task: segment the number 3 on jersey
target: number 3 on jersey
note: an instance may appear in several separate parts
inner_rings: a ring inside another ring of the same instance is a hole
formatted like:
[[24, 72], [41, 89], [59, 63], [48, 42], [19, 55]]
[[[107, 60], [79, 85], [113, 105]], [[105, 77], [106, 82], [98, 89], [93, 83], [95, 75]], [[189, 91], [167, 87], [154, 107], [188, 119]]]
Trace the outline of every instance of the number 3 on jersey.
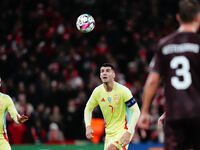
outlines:
[[[192, 82], [191, 73], [189, 72], [190, 68], [190, 63], [188, 59], [184, 56], [177, 56], [173, 58], [170, 63], [170, 67], [173, 69], [175, 69], [175, 76], [172, 76], [171, 79], [171, 85], [178, 90], [184, 90], [188, 88], [191, 84]], [[180, 80], [180, 76], [184, 77], [183, 78], [183, 80]], [[181, 68], [178, 68], [179, 65], [181, 65]]]

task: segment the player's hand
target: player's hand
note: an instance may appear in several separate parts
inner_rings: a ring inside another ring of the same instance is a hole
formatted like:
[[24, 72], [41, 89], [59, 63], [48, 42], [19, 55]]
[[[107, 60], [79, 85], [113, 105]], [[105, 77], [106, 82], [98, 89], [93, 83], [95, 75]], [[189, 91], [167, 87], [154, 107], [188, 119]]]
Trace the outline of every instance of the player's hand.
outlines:
[[131, 133], [127, 131], [127, 132], [124, 133], [120, 140], [119, 144], [123, 147], [124, 147], [130, 143], [130, 141]]
[[158, 121], [158, 125], [162, 127], [163, 127], [165, 118], [165, 113], [159, 117]]
[[28, 119], [28, 117], [24, 115], [20, 115], [22, 116], [18, 115], [17, 118], [19, 123], [21, 124], [27, 121]]
[[150, 115], [147, 113], [142, 113], [139, 119], [139, 120], [138, 124], [139, 128], [147, 130], [148, 128], [149, 130], [150, 120]]
[[93, 138], [93, 135], [92, 135], [94, 132], [92, 128], [90, 127], [92, 126], [87, 126], [86, 129], [86, 135], [87, 139], [89, 139]]

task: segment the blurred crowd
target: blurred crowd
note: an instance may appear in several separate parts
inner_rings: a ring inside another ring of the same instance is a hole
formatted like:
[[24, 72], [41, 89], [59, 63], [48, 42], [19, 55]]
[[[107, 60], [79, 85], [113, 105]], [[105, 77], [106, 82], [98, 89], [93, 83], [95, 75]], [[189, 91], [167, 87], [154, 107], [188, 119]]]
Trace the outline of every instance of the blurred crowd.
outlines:
[[[177, 28], [177, 24], [174, 17], [176, 2], [171, 0], [142, 0], [138, 1], [128, 0], [121, 0], [117, 1], [109, 0], [48, 0], [20, 0], [16, 1], [8, 0], [0, 1], [0, 66], [1, 70], [0, 75], [3, 82], [1, 89], [2, 92], [10, 95], [15, 103], [17, 109], [20, 114], [24, 114], [30, 117], [29, 121], [23, 125], [16, 125], [7, 115], [7, 121], [8, 133], [10, 142], [14, 144], [29, 143], [47, 143], [52, 141], [57, 143], [68, 142], [72, 142], [75, 140], [85, 140], [84, 132], [83, 111], [89, 96], [94, 88], [100, 84], [99, 73], [99, 65], [105, 62], [111, 62], [116, 68], [116, 81], [130, 88], [139, 105], [141, 104], [141, 98], [142, 90], [148, 71], [148, 64], [156, 48], [156, 44], [161, 37], [170, 33]], [[151, 109], [152, 118], [150, 131], [145, 132], [138, 129], [133, 139], [134, 142], [163, 142], [163, 137], [162, 129], [157, 127], [156, 123], [159, 116], [163, 111], [165, 106], [165, 100], [162, 85], [161, 85], [155, 98], [153, 107]], [[92, 15], [96, 22], [96, 27], [91, 33], [85, 34], [80, 33], [76, 28], [76, 20], [79, 15], [84, 13], [88, 13]], [[97, 108], [94, 113], [94, 117], [102, 117]]]

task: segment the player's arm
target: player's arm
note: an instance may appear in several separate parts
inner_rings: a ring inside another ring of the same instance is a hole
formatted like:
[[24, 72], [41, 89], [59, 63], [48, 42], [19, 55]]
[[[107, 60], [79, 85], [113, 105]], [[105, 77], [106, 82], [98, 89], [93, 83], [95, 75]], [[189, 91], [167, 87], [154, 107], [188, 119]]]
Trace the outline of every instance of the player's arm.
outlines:
[[94, 92], [93, 92], [89, 100], [88, 101], [84, 110], [84, 117], [86, 132], [86, 137], [89, 139], [91, 139], [93, 136], [92, 137], [93, 131], [91, 127], [92, 112], [93, 110], [98, 104], [95, 100], [95, 96]]
[[134, 130], [139, 118], [140, 114], [140, 110], [136, 101], [133, 97], [132, 99], [126, 102], [126, 105], [129, 104], [128, 106], [130, 111], [131, 111], [133, 115], [132, 116], [130, 120], [130, 125], [128, 127], [128, 132], [132, 133], [133, 129]]
[[84, 112], [84, 117], [86, 132], [86, 137], [89, 139], [93, 138], [93, 134], [92, 136], [93, 133], [93, 129], [92, 131], [91, 125], [92, 113], [93, 109], [90, 109], [90, 106], [86, 105]]
[[121, 139], [121, 143], [120, 143], [122, 147], [127, 146], [125, 145], [129, 144], [131, 135], [134, 130], [139, 118], [140, 114], [140, 110], [136, 101], [133, 97], [131, 99], [125, 102], [126, 106], [128, 106], [129, 110], [132, 112], [132, 115], [130, 119], [130, 123], [128, 127], [128, 131], [123, 135]]
[[19, 115], [17, 111], [11, 98], [9, 96], [8, 101], [8, 111], [12, 119], [18, 124], [20, 124], [26, 122], [28, 119], [28, 117], [24, 115]]
[[155, 95], [157, 88], [159, 84], [160, 78], [160, 74], [156, 72], [150, 72], [150, 73], [147, 78], [144, 88], [142, 99], [142, 104], [141, 115], [139, 123], [139, 127], [144, 129], [148, 129], [149, 127], [150, 118], [149, 117], [149, 109], [154, 95]]

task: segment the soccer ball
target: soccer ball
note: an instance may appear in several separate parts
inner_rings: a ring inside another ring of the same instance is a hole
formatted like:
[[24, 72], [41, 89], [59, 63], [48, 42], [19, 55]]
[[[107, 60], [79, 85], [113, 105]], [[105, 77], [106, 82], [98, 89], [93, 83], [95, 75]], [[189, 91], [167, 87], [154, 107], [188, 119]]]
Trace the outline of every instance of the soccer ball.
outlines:
[[76, 25], [78, 30], [83, 33], [87, 33], [92, 31], [94, 29], [95, 25], [95, 21], [94, 19], [91, 15], [87, 14], [83, 14], [81, 15], [77, 18]]

